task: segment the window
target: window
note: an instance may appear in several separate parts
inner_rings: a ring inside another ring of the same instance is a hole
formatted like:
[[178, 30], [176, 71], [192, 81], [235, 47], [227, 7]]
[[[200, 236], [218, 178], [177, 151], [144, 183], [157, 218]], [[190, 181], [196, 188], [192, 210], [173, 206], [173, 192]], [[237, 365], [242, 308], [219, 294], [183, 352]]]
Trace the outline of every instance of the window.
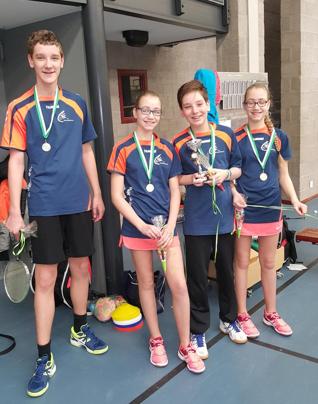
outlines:
[[135, 101], [142, 91], [147, 90], [147, 74], [146, 70], [118, 70], [118, 77], [119, 97], [120, 101], [121, 123], [130, 123], [135, 122], [133, 115], [133, 109]]

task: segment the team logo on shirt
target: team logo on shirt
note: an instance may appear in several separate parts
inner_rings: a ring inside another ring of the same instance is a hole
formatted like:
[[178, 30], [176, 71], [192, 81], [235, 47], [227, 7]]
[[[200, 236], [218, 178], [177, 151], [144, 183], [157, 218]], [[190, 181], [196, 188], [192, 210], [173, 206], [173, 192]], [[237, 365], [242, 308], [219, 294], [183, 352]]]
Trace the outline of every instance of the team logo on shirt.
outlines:
[[[267, 151], [269, 145], [269, 141], [264, 142], [261, 146], [261, 150], [265, 152]], [[275, 148], [272, 148], [272, 151], [275, 151]]]
[[168, 165], [168, 163], [164, 161], [161, 154], [159, 154], [155, 157], [154, 162], [154, 164], [157, 165]]
[[[219, 150], [216, 144], [215, 148], [215, 152], [216, 154], [219, 153], [224, 153], [224, 150]], [[209, 149], [209, 154], [212, 155], [213, 151], [211, 147]]]
[[74, 120], [67, 117], [66, 113], [64, 110], [60, 112], [57, 117], [58, 122], [62, 123], [67, 122], [74, 122]]

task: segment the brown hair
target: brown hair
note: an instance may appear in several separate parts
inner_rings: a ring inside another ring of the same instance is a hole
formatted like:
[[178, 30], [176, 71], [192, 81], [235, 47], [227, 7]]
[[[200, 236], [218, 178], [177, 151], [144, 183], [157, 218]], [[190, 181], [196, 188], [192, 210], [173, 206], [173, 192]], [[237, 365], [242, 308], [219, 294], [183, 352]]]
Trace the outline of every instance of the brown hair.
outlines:
[[184, 96], [189, 93], [194, 92], [199, 92], [207, 103], [209, 101], [208, 94], [206, 89], [200, 81], [196, 80], [191, 80], [191, 81], [184, 83], [179, 89], [177, 93], [177, 98], [180, 109], [182, 109], [182, 101]]
[[[272, 101], [272, 97], [271, 92], [267, 84], [263, 82], [255, 82], [246, 89], [244, 97], [244, 103], [246, 103], [247, 99], [248, 92], [252, 89], [264, 89], [266, 92], [268, 101]], [[270, 116], [269, 110], [264, 118], [264, 122], [267, 128], [270, 135], [272, 134], [274, 128], [274, 124], [273, 123]], [[277, 151], [280, 152], [281, 146], [277, 137], [276, 135], [275, 142], [275, 146]]]
[[156, 92], [149, 90], [145, 90], [140, 93], [140, 94], [136, 99], [134, 106], [134, 108], [139, 108], [140, 103], [141, 99], [145, 96], [150, 96], [158, 98], [161, 104], [161, 101], [159, 96]]
[[27, 42], [27, 51], [30, 56], [32, 56], [36, 45], [38, 43], [46, 45], [55, 45], [59, 48], [61, 56], [63, 57], [64, 55], [63, 49], [61, 43], [57, 37], [54, 32], [47, 30], [40, 30], [34, 32], [29, 35]]

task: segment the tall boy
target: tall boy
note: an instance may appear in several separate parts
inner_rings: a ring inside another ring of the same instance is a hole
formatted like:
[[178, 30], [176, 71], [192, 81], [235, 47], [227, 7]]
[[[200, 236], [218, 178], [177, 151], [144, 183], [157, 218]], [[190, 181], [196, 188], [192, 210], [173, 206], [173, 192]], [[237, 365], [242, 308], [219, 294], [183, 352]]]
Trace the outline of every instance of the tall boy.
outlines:
[[[241, 174], [241, 157], [235, 137], [231, 129], [208, 121], [208, 114], [210, 106], [207, 92], [204, 86], [198, 80], [193, 80], [184, 84], [179, 88], [177, 98], [182, 115], [187, 121], [190, 126], [174, 137], [173, 143], [182, 163], [183, 173], [180, 177], [180, 184], [186, 186], [184, 233], [185, 237], [186, 253], [187, 279], [191, 310], [190, 327], [193, 342], [200, 357], [205, 360], [208, 356], [208, 352], [205, 339], [205, 333], [210, 325], [210, 317], [208, 295], [208, 268], [211, 254], [216, 255], [216, 266], [218, 285], [219, 313], [220, 320], [219, 327], [222, 332], [228, 334], [231, 340], [236, 343], [244, 343], [248, 341], [244, 332], [240, 329], [236, 320], [237, 314], [237, 309], [233, 278], [234, 235], [232, 235], [234, 219], [232, 197], [229, 180], [238, 178]], [[198, 167], [191, 157], [192, 153], [186, 142], [199, 138], [201, 145], [197, 153], [205, 155], [213, 169], [213, 178], [208, 181], [205, 173], [198, 173]], [[211, 186], [213, 182], [217, 185], [214, 190]]]
[[1, 142], [1, 146], [10, 150], [9, 170], [10, 210], [6, 224], [10, 232], [18, 237], [20, 230], [25, 226], [20, 210], [20, 191], [24, 168], [24, 152], [28, 157], [28, 204], [30, 221], [36, 220], [38, 227], [38, 238], [32, 238], [33, 261], [36, 265], [35, 273], [36, 285], [34, 304], [38, 356], [35, 372], [29, 382], [26, 394], [32, 397], [38, 397], [45, 393], [49, 386], [49, 380], [55, 373], [56, 367], [51, 349], [51, 330], [55, 311], [54, 294], [54, 286], [57, 274], [57, 264], [68, 258], [72, 279], [71, 288], [74, 316], [74, 323], [71, 328], [70, 341], [73, 346], [83, 347], [91, 354], [102, 354], [108, 350], [108, 346], [94, 334], [87, 324], [86, 314], [89, 279], [89, 257], [93, 252], [93, 222], [100, 221], [104, 213], [104, 208], [91, 141], [96, 138], [96, 133], [88, 116], [86, 102], [78, 95], [65, 90], [58, 86], [58, 79], [64, 64], [63, 47], [53, 32], [44, 30], [31, 33], [27, 41], [28, 61], [35, 74], [35, 86], [9, 104]]

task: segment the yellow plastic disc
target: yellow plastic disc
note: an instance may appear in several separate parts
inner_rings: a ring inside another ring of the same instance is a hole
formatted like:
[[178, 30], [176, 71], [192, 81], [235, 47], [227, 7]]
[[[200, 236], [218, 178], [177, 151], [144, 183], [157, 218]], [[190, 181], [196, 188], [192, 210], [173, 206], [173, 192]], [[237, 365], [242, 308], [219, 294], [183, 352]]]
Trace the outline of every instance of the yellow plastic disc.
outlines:
[[115, 309], [115, 310], [112, 314], [112, 319], [116, 321], [122, 321], [134, 319], [140, 315], [140, 309], [127, 303], [123, 303]]

